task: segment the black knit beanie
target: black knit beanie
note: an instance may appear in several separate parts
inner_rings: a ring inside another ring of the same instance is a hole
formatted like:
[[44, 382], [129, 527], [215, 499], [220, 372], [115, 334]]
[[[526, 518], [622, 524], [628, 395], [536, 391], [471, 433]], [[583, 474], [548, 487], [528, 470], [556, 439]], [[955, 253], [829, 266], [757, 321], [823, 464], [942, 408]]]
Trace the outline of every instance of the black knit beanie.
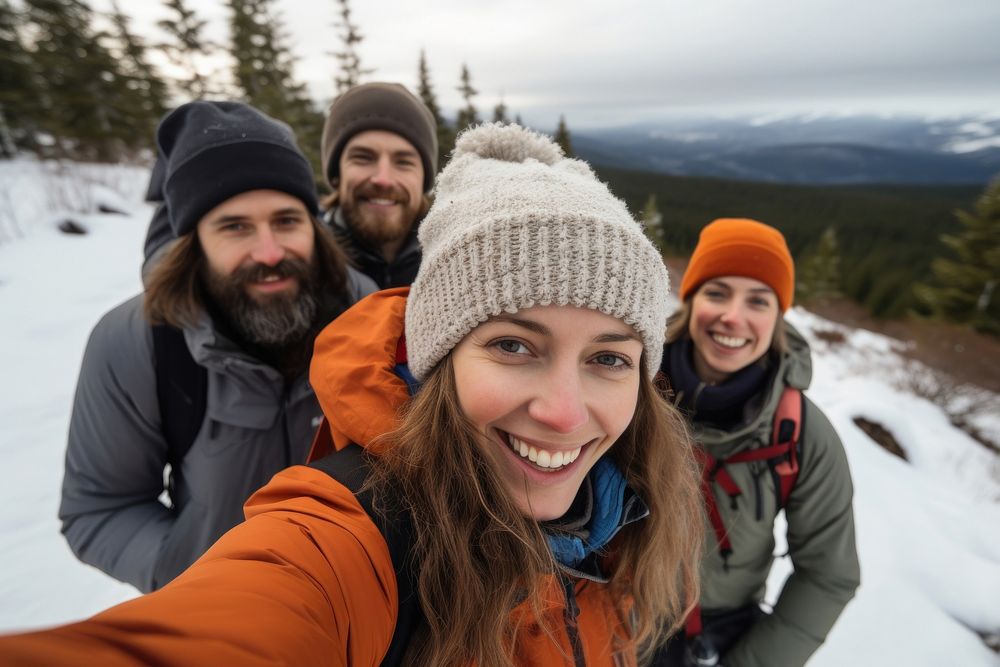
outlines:
[[342, 151], [350, 138], [361, 132], [371, 130], [384, 130], [400, 135], [412, 144], [420, 155], [424, 171], [423, 192], [428, 192], [432, 189], [437, 168], [438, 151], [437, 128], [433, 115], [424, 103], [400, 84], [373, 82], [353, 87], [338, 97], [330, 106], [324, 126], [321, 148], [322, 160], [325, 177], [335, 190], [339, 173], [339, 162]]
[[203, 216], [222, 202], [244, 192], [260, 189], [277, 190], [298, 198], [314, 216], [319, 210], [312, 170], [307, 160], [298, 148], [291, 130], [288, 126], [245, 104], [235, 102], [197, 101], [179, 106], [164, 117], [157, 129], [158, 161], [146, 198], [165, 201], [174, 235], [179, 237], [192, 231]]

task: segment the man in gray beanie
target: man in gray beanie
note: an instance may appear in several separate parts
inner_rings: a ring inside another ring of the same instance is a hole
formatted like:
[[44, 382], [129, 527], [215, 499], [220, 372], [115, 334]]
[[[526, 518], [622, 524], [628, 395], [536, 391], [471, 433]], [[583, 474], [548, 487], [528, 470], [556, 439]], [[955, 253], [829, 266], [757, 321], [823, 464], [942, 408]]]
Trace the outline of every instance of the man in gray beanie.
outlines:
[[319, 209], [310, 166], [287, 126], [242, 103], [201, 101], [185, 104], [168, 114], [157, 128], [158, 161], [150, 185], [150, 196], [164, 202], [158, 216], [171, 237], [146, 278], [146, 291], [111, 310], [98, 322], [87, 343], [72, 412], [60, 511], [63, 532], [78, 558], [145, 592], [163, 586], [200, 556], [219, 536], [242, 519], [242, 503], [280, 469], [304, 461], [321, 413], [306, 374], [315, 336], [325, 325], [377, 286], [349, 266], [326, 227], [318, 221]]
[[355, 86], [336, 99], [329, 109], [323, 133], [321, 151], [324, 175], [334, 192], [325, 203], [327, 210], [324, 216], [351, 261], [382, 288], [410, 285], [422, 259], [416, 236], [417, 226], [429, 207], [429, 194], [434, 185], [438, 151], [436, 124], [432, 114], [419, 99], [399, 84], [375, 82]]

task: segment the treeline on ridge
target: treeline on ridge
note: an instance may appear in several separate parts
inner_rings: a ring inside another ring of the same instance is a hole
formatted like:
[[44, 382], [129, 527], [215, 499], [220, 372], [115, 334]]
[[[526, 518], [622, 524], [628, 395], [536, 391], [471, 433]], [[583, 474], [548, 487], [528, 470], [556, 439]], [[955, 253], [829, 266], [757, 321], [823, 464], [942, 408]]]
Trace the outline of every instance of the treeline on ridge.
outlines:
[[930, 314], [928, 306], [916, 296], [914, 286], [931, 281], [931, 262], [943, 253], [941, 235], [958, 233], [960, 226], [955, 211], [970, 208], [981, 193], [980, 186], [908, 186], [886, 185], [842, 186], [800, 186], [666, 175], [597, 166], [598, 173], [640, 218], [652, 195], [662, 224], [661, 244], [666, 255], [687, 257], [695, 246], [700, 228], [718, 217], [750, 217], [778, 227], [785, 235], [800, 271], [812, 257], [823, 252], [819, 242], [827, 230], [835, 230], [836, 254], [828, 259], [839, 292], [865, 306], [877, 318], [896, 318], [911, 312]]

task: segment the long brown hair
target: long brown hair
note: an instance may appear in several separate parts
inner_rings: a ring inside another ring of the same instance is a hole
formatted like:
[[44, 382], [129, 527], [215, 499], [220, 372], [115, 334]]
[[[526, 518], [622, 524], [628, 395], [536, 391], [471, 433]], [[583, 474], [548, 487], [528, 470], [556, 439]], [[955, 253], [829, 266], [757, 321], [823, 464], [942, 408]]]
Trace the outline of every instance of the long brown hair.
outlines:
[[[502, 485], [477, 443], [477, 433], [459, 407], [451, 355], [436, 366], [404, 415], [401, 427], [388, 436], [392, 443], [372, 463], [376, 507], [384, 510], [391, 504], [377, 499], [401, 496], [413, 518], [415, 538], [413, 558], [419, 564], [417, 589], [428, 625], [406, 654], [416, 664], [502, 666], [511, 664], [517, 629], [511, 626], [510, 612], [526, 598], [545, 631], [542, 596], [546, 577], [557, 568], [538, 522], [522, 514]], [[631, 637], [621, 637], [621, 650], [639, 650], [645, 657], [660, 639], [677, 628], [698, 596], [697, 570], [703, 530], [702, 507], [691, 443], [682, 417], [660, 397], [647, 377], [642, 377], [634, 419], [610, 451], [632, 487], [649, 506], [650, 517], [624, 527], [613, 542], [609, 562], [610, 592], [618, 602], [619, 626], [634, 629]]]
[[[153, 324], [167, 324], [179, 328], [195, 324], [204, 308], [203, 276], [206, 260], [195, 231], [179, 238], [165, 251], [152, 270], [147, 281], [144, 300], [146, 318]], [[327, 226], [310, 215], [310, 220], [314, 230], [314, 258], [319, 274], [319, 287], [328, 295], [345, 293], [347, 282], [347, 265], [345, 256]]]

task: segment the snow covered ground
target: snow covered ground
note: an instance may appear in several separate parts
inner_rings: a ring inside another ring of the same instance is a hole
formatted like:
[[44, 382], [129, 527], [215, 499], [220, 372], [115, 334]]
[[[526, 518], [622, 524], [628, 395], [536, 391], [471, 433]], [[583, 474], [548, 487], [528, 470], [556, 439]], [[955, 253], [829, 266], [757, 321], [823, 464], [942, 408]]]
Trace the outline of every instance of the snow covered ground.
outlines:
[[[809, 667], [882, 667], [886, 665], [983, 667], [1000, 665], [1000, 659], [976, 634], [1000, 634], [1000, 461], [950, 424], [942, 409], [898, 387], [907, 376], [921, 371], [897, 356], [903, 344], [869, 332], [850, 330], [797, 309], [789, 317], [814, 345], [814, 380], [809, 395], [825, 410], [844, 440], [855, 481], [855, 505], [863, 586]], [[135, 590], [77, 562], [62, 539], [56, 517], [66, 432], [78, 367], [89, 330], [104, 311], [140, 290], [141, 243], [152, 210], [140, 202], [146, 174], [135, 168], [60, 170], [30, 162], [0, 162], [0, 463], [0, 632], [37, 628], [79, 619], [137, 594]], [[104, 201], [129, 209], [127, 215], [80, 215], [76, 218], [90, 230], [86, 236], [65, 235], [55, 230], [66, 209], [87, 207]], [[883, 425], [896, 436], [910, 458], [909, 464], [877, 447], [852, 421], [859, 415]], [[772, 596], [789, 572], [788, 558], [779, 560], [769, 583]], [[976, 426], [1000, 434], [1000, 414], [981, 414]], [[832, 344], [815, 332], [840, 331], [846, 340]]]

